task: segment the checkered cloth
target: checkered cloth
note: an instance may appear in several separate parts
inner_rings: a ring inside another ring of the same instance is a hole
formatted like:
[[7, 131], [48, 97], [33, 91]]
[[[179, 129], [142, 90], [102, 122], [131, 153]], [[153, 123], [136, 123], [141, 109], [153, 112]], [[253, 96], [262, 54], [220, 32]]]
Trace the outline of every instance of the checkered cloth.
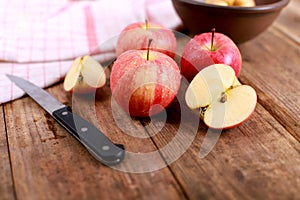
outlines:
[[63, 79], [71, 64], [76, 57], [84, 55], [92, 55], [100, 62], [107, 60], [115, 55], [115, 43], [107, 42], [118, 35], [123, 28], [129, 24], [135, 22], [143, 22], [146, 18], [151, 22], [159, 23], [167, 27], [172, 29], [180, 25], [181, 22], [174, 9], [170, 0], [103, 0], [91, 1], [45, 0], [4, 0], [0, 2], [0, 104], [13, 100], [22, 96], [24, 92], [9, 81], [5, 74], [11, 74], [23, 77], [41, 87], [46, 87]]

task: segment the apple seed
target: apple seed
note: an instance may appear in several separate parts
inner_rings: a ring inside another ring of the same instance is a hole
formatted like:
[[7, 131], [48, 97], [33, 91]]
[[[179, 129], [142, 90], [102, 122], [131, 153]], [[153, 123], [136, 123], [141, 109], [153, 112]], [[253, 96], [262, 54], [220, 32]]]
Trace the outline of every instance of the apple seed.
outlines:
[[227, 97], [226, 92], [222, 92], [220, 101], [221, 103], [225, 103], [227, 101]]
[[83, 77], [81, 73], [80, 73], [78, 77], [77, 81], [79, 84], [83, 82]]

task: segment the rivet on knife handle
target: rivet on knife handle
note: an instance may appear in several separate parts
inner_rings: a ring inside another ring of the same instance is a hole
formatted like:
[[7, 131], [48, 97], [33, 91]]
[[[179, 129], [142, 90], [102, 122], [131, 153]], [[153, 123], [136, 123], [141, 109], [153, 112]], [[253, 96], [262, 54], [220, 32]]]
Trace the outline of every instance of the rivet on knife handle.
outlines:
[[123, 145], [114, 144], [98, 129], [90, 123], [85, 120], [77, 115], [72, 113], [68, 107], [64, 107], [53, 112], [53, 117], [72, 134], [75, 138], [79, 140], [95, 158], [107, 165], [114, 165], [120, 163], [124, 158], [124, 149]]

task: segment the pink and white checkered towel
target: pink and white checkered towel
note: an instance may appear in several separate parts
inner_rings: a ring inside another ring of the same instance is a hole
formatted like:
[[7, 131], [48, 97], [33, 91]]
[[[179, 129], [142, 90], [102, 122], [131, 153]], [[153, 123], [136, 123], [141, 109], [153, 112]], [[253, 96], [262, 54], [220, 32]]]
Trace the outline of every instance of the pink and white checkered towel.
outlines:
[[167, 27], [172, 29], [180, 25], [181, 22], [174, 9], [170, 0], [107, 0], [87, 1], [53, 0], [8, 0], [6, 1], [0, 1], [0, 104], [7, 102], [22, 96], [24, 92], [9, 81], [5, 74], [11, 74], [23, 77], [41, 87], [46, 87], [58, 81], [63, 79], [71, 64], [76, 57], [84, 55], [93, 55], [99, 62], [104, 61], [114, 56], [115, 47], [114, 43], [107, 42], [118, 35], [123, 28], [129, 24], [147, 19], [151, 22], [159, 23]]

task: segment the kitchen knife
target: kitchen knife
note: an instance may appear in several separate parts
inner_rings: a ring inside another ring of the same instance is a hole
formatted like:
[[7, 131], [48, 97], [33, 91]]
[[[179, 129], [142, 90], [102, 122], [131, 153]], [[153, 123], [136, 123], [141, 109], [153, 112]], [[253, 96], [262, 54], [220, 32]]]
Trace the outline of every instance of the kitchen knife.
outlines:
[[5, 75], [20, 88], [23, 90], [39, 104], [43, 108], [62, 126], [84, 146], [95, 158], [101, 162], [106, 165], [114, 165], [120, 163], [124, 158], [125, 151], [123, 145], [117, 144], [112, 143], [102, 132], [90, 123], [79, 116], [73, 113], [69, 107], [61, 103], [44, 90], [30, 82], [22, 78], [16, 76], [10, 75]]

